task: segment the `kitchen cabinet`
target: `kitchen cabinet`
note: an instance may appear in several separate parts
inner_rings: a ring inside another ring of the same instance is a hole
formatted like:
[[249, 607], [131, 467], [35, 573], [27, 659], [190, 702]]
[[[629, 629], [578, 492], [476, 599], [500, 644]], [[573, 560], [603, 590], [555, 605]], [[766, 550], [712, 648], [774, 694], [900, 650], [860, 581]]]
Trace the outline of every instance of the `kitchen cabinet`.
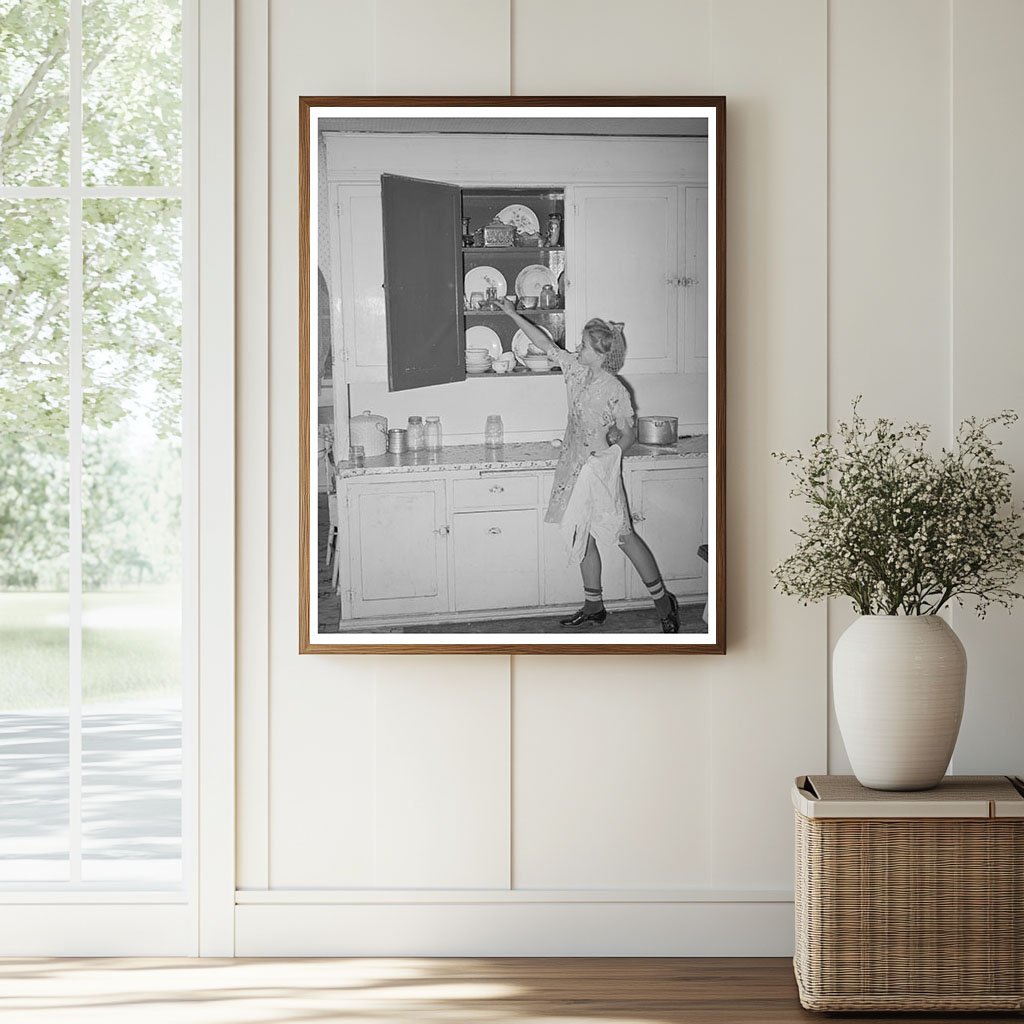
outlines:
[[[546, 266], [559, 284], [566, 259], [565, 246], [463, 246], [462, 225], [468, 218], [471, 234], [510, 204], [532, 209], [542, 233], [547, 232], [549, 215], [557, 214], [565, 230], [564, 188], [461, 188], [455, 184], [382, 174], [379, 186], [346, 184], [336, 187], [337, 224], [332, 226], [334, 251], [338, 253], [343, 299], [341, 305], [342, 346], [339, 361], [349, 382], [387, 380], [391, 392], [471, 379], [495, 379], [497, 374], [467, 375], [465, 368], [466, 329], [482, 325], [494, 331], [506, 352], [518, 328], [505, 314], [491, 310], [465, 310], [464, 274], [479, 266], [493, 267], [505, 278], [507, 294], [514, 295], [516, 278], [527, 266]], [[559, 296], [560, 309], [519, 311], [542, 327], [564, 348], [565, 322], [564, 296]], [[548, 375], [519, 368], [512, 378]]]
[[567, 242], [574, 254], [568, 291], [574, 323], [593, 316], [624, 322], [627, 345], [624, 373], [673, 373], [679, 368], [679, 343], [683, 333], [683, 304], [679, 296], [684, 285], [682, 232], [680, 228], [679, 190], [677, 186], [632, 185], [628, 186], [577, 186], [571, 190], [573, 210]]
[[482, 609], [535, 607], [540, 604], [538, 537], [539, 522], [536, 508], [531, 509], [456, 513], [453, 517], [452, 548], [454, 563], [454, 611], [461, 612]]
[[[699, 466], [632, 466], [626, 473], [627, 496], [636, 531], [648, 544], [660, 568], [666, 587], [680, 597], [707, 594], [707, 565], [697, 554], [698, 546], [707, 542], [707, 462]], [[635, 572], [628, 578], [628, 597], [635, 598], [649, 596], [646, 588]]]
[[342, 617], [358, 618], [441, 612], [449, 609], [448, 570], [449, 525], [446, 513], [446, 489], [444, 480], [405, 476], [382, 483], [353, 481], [339, 488], [346, 530], [342, 565], [349, 569], [341, 577]]
[[[339, 474], [338, 487], [340, 515], [339, 552], [342, 628], [383, 628], [397, 623], [477, 618], [500, 609], [514, 616], [550, 609], [553, 614], [578, 607], [583, 597], [579, 565], [569, 563], [558, 527], [543, 523], [553, 480], [552, 462], [523, 468], [494, 469], [460, 461], [454, 468], [433, 466], [409, 469], [372, 468], [364, 474]], [[707, 458], [700, 452], [681, 456], [627, 457], [624, 461], [624, 481], [638, 531], [652, 548], [668, 587], [679, 596], [699, 601], [706, 592], [706, 565], [697, 557], [697, 545], [706, 542]], [[606, 602], [619, 607], [647, 604], [651, 598], [621, 550], [601, 547], [603, 592]]]

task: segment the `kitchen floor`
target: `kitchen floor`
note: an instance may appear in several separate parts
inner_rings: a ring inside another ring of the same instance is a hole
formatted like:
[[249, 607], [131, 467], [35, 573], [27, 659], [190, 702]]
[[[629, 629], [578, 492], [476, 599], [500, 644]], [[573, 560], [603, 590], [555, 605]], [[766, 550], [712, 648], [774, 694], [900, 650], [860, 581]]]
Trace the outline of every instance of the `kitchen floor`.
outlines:
[[[393, 633], [531, 633], [562, 632], [556, 621], [565, 613], [524, 618], [484, 619], [468, 622], [411, 625], [406, 627], [394, 626], [385, 631]], [[658, 624], [655, 610], [651, 607], [611, 612], [606, 622], [587, 631], [592, 632], [643, 633], [658, 632]], [[318, 621], [321, 632], [333, 632], [340, 622], [340, 599], [332, 588], [331, 566], [318, 561]], [[702, 617], [704, 604], [680, 605], [680, 633], [704, 633], [708, 629]], [[329, 526], [326, 494], [321, 493], [319, 503], [318, 532], [318, 551], [325, 551]]]

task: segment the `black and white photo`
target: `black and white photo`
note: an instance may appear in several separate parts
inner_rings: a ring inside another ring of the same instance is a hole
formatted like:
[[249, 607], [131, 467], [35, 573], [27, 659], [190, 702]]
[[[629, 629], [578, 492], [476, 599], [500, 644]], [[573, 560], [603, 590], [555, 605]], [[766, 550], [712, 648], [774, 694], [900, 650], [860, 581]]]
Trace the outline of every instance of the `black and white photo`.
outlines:
[[300, 221], [301, 470], [300, 647], [303, 651], [705, 652], [724, 652], [724, 428], [724, 100], [364, 100], [302, 100]]

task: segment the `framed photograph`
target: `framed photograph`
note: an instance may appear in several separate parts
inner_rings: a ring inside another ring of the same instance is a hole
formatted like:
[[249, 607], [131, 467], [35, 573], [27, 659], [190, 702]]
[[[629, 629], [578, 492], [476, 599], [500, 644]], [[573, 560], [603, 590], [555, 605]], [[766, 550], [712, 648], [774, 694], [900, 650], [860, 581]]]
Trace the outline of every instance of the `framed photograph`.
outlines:
[[725, 102], [723, 97], [301, 97], [299, 106], [300, 644], [301, 653], [725, 653]]

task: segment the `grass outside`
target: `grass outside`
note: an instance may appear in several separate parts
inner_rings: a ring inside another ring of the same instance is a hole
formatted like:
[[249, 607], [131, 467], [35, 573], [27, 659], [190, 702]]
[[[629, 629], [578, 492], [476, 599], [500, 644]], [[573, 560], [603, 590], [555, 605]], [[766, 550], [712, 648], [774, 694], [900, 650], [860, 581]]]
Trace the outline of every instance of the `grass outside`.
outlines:
[[[83, 595], [83, 700], [86, 704], [159, 696], [174, 696], [181, 691], [180, 591], [175, 588], [90, 593]], [[0, 711], [68, 706], [68, 599], [66, 593], [0, 592]]]

